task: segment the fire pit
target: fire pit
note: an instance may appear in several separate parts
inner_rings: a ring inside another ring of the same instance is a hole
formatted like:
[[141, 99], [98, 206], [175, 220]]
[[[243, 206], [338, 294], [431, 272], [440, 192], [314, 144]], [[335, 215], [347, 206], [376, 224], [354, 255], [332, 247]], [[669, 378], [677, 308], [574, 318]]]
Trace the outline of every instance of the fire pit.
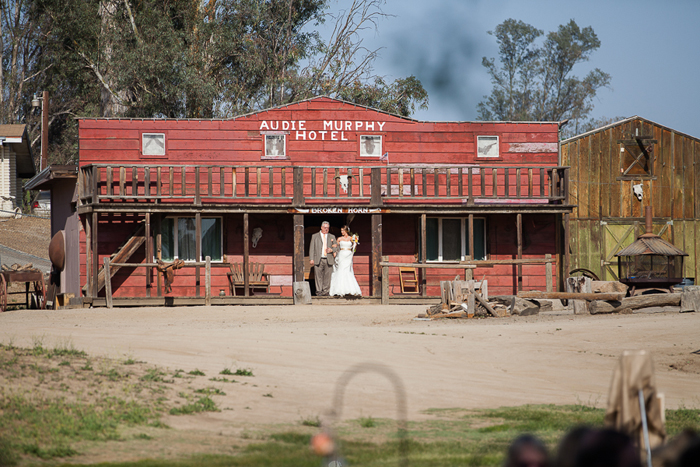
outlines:
[[657, 235], [652, 233], [652, 220], [651, 209], [649, 205], [646, 209], [646, 233], [642, 235], [632, 244], [616, 253], [618, 260], [618, 268], [619, 280], [630, 287], [630, 295], [632, 296], [645, 290], [656, 289], [669, 293], [672, 291], [672, 286], [679, 284], [683, 281], [683, 260], [688, 254], [667, 242]]

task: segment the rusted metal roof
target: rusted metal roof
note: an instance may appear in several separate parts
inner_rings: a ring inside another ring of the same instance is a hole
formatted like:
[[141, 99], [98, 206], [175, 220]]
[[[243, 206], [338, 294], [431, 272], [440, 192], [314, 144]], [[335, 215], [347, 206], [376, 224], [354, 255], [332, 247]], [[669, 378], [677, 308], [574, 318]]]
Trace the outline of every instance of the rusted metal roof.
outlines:
[[0, 136], [11, 138], [21, 138], [24, 134], [25, 128], [25, 124], [5, 124], [0, 126]]
[[644, 234], [630, 245], [616, 253], [615, 256], [628, 256], [651, 255], [680, 256], [688, 256], [688, 254], [654, 234]]

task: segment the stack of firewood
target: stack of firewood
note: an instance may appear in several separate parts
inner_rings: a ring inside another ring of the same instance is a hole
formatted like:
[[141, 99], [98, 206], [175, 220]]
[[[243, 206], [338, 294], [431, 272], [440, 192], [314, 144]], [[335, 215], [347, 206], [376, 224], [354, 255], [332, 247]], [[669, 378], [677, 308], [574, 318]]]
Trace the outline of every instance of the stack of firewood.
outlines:
[[422, 318], [429, 318], [433, 319], [442, 318], [465, 318], [484, 317], [489, 315], [497, 317], [505, 316], [507, 312], [504, 305], [488, 303], [488, 289], [486, 280], [479, 281], [469, 280], [463, 281], [456, 278], [454, 281], [441, 281], [441, 303], [431, 306], [426, 310], [426, 314], [422, 314], [417, 317]]
[[21, 265], [16, 263], [11, 266], [3, 265], [2, 266], [2, 271], [5, 272], [26, 272], [35, 271], [36, 269], [34, 268], [32, 263], [28, 263], [24, 265]]

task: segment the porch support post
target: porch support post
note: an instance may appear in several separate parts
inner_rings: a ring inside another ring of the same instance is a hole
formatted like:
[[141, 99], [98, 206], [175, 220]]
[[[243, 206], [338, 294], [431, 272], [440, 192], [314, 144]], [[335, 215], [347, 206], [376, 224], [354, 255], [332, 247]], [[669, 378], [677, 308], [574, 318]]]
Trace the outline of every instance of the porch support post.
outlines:
[[244, 286], [244, 296], [247, 297], [250, 295], [249, 290], [249, 215], [247, 212], [243, 214], [243, 264]]
[[372, 255], [371, 260], [372, 282], [372, 288], [371, 293], [372, 297], [377, 297], [381, 294], [382, 286], [381, 282], [382, 270], [380, 263], [382, 259], [382, 214], [372, 214], [371, 217], [372, 239]]
[[[421, 255], [420, 262], [424, 265], [427, 261], [427, 241], [426, 237], [427, 229], [427, 218], [426, 214], [421, 214], [421, 229], [420, 233], [421, 245]], [[427, 293], [427, 268], [421, 268], [421, 294], [424, 298]]]
[[293, 260], [294, 282], [303, 282], [304, 280], [304, 216], [303, 214], [294, 214], [293, 218], [294, 228], [294, 245]]
[[86, 247], [86, 297], [93, 297], [93, 277], [91, 273], [92, 267], [92, 235], [91, 237], [92, 223], [91, 216], [87, 215], [84, 217], [85, 223]]
[[91, 240], [92, 268], [92, 294], [93, 300], [97, 298], [99, 290], [98, 276], [99, 272], [99, 264], [98, 241], [98, 213], [93, 211], [92, 216]]
[[565, 212], [564, 217], [564, 268], [562, 281], [565, 281], [568, 276], [570, 269], [570, 214]]
[[[202, 258], [202, 213], [199, 212], [194, 215], [194, 243], [195, 241], [194, 253], [195, 261], [200, 262]], [[199, 266], [195, 266], [194, 271], [196, 288], [195, 297], [200, 297], [200, 292], [199, 287], [201, 283], [201, 278], [200, 276], [201, 272]]]
[[[197, 212], [195, 215], [195, 241], [196, 245], [195, 250], [195, 257], [198, 264], [201, 260], [201, 236], [202, 232], [201, 223], [201, 213]], [[200, 297], [201, 271], [199, 266], [195, 266], [196, 282], [196, 297]]]
[[472, 260], [475, 259], [474, 250], [474, 218], [473, 214], [469, 214], [468, 219], [468, 228], [469, 232], [468, 241], [469, 255]]
[[[150, 213], [145, 213], [145, 256], [146, 254], [145, 263], [153, 263], [153, 250], [151, 228], [151, 217]], [[152, 280], [152, 267], [146, 267], [146, 296], [151, 298]], [[146, 187], [147, 191], [150, 188]]]
[[[155, 247], [155, 260], [162, 260], [162, 215], [158, 215], [156, 218], [156, 226]], [[157, 296], [160, 297], [162, 296], [162, 281], [163, 277], [161, 272], [157, 269]]]
[[[517, 232], [517, 258], [518, 260], [522, 259], [522, 214], [518, 213], [516, 216]], [[517, 264], [517, 290], [518, 292], [522, 290], [522, 264]]]

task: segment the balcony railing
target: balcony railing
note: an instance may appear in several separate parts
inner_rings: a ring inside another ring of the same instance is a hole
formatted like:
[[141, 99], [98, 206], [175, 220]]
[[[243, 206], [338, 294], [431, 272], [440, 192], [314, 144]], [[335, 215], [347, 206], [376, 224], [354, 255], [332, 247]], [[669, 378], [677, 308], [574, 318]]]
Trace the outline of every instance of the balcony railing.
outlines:
[[346, 204], [376, 206], [411, 204], [498, 204], [502, 203], [567, 204], [568, 180], [569, 167], [496, 166], [382, 167], [350, 167], [346, 168], [291, 166], [149, 165], [137, 164], [121, 165], [91, 164], [80, 168], [80, 204], [94, 204], [109, 202], [193, 203], [197, 205], [216, 203], [256, 204], [265, 203], [279, 205], [300, 206], [330, 204]]

